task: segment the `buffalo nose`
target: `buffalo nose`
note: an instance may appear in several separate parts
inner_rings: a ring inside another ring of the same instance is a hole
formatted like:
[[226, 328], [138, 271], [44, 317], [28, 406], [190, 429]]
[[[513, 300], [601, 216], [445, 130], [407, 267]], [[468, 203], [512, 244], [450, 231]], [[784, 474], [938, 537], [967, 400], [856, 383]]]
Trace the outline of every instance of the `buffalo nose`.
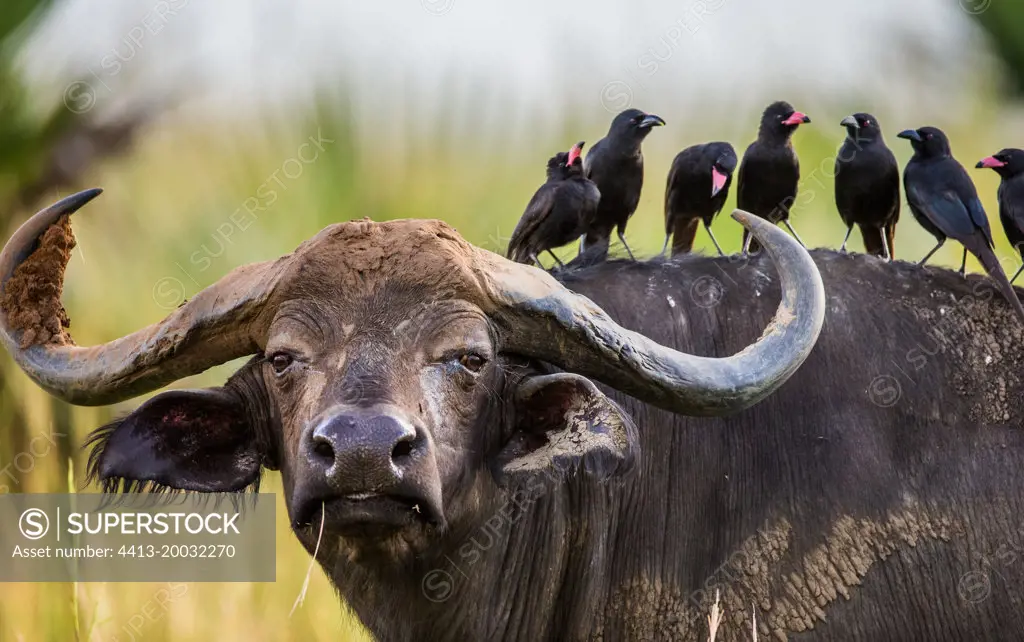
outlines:
[[308, 456], [311, 464], [324, 472], [328, 482], [342, 490], [372, 491], [382, 489], [401, 481], [410, 462], [418, 439], [417, 431], [405, 421], [389, 415], [362, 416], [347, 414], [333, 417], [319, 423], [311, 433]]

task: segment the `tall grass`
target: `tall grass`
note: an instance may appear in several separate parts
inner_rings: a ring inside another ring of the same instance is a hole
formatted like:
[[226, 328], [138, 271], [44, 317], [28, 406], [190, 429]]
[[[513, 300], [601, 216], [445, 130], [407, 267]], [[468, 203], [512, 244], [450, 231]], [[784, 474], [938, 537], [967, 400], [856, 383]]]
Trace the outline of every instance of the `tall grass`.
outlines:
[[[564, 123], [545, 139], [513, 140], [491, 130], [485, 145], [472, 136], [472, 127], [397, 137], [355, 125], [342, 105], [324, 101], [303, 118], [272, 117], [252, 122], [170, 120], [143, 136], [132, 156], [95, 168], [86, 186], [103, 186], [107, 193], [73, 218], [79, 244], [69, 268], [64, 298], [79, 344], [107, 341], [160, 319], [180, 302], [238, 265], [283, 255], [327, 224], [357, 218], [431, 217], [450, 221], [472, 243], [501, 252], [518, 217], [543, 175], [546, 158], [582, 138], [592, 144], [603, 135], [611, 115], [595, 109], [585, 121]], [[277, 582], [270, 584], [189, 584], [174, 590], [175, 598], [166, 609], [152, 610], [152, 599], [166, 584], [0, 584], [0, 642], [75, 639], [77, 630], [88, 640], [175, 642], [186, 640], [367, 640], [367, 635], [340, 603], [319, 569], [313, 571], [305, 601], [289, 619], [289, 611], [303, 585], [310, 557], [290, 535], [284, 503], [279, 498]], [[34, 458], [30, 469], [8, 484], [14, 492], [61, 492], [69, 470], [83, 470], [79, 447], [90, 430], [137, 405], [138, 400], [107, 408], [77, 408], [53, 401], [18, 371], [6, 354], [0, 354], [7, 390], [0, 393], [0, 468], [7, 465], [35, 436], [63, 433], [47, 456]], [[647, 184], [628, 233], [633, 250], [649, 256], [661, 250], [664, 179], [674, 154], [685, 145], [712, 139], [731, 139], [740, 153], [755, 132], [757, 113], [742, 123], [687, 122], [683, 115], [662, 114], [670, 125], [653, 133], [646, 144]], [[865, 106], [853, 105], [813, 114], [814, 123], [798, 132], [794, 139], [804, 167], [804, 189], [815, 193], [795, 210], [793, 223], [810, 246], [838, 246], [845, 231], [833, 207], [831, 159], [842, 140], [839, 118]], [[944, 123], [965, 165], [1004, 146], [997, 123]], [[905, 210], [897, 236], [897, 256], [916, 261], [932, 244]], [[234, 215], [277, 171], [282, 183], [274, 203], [253, 217]], [[1001, 254], [1010, 255], [995, 218], [995, 175], [971, 170], [997, 229]], [[290, 178], [281, 170], [304, 142], [319, 135], [330, 140], [312, 163], [288, 164]], [[176, 383], [177, 388], [218, 385], [239, 365], [233, 362]], [[716, 224], [716, 234], [728, 251], [740, 245], [740, 227], [725, 215]], [[888, 123], [880, 113], [890, 144], [903, 164], [910, 153], [893, 132], [921, 123]], [[935, 260], [958, 266], [959, 251], [951, 242]], [[271, 474], [263, 489], [281, 494], [280, 480]], [[705, 251], [712, 247], [702, 231], [697, 244]], [[76, 460], [68, 467], [62, 448]], [[850, 247], [861, 248], [856, 234]]]

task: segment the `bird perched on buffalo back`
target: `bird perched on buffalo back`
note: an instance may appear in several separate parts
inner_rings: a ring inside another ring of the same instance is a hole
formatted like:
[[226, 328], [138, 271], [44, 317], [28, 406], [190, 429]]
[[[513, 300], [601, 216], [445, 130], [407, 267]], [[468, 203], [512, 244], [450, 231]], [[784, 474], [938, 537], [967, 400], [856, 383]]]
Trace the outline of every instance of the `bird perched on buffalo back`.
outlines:
[[878, 121], [871, 114], [857, 113], [843, 119], [840, 124], [846, 128], [848, 134], [835, 161], [835, 200], [840, 215], [848, 229], [841, 248], [845, 252], [849, 237], [855, 224], [859, 227], [867, 253], [892, 259], [894, 255], [894, 233], [900, 210], [899, 168], [895, 156], [885, 144]]
[[[787, 101], [777, 101], [768, 106], [762, 114], [757, 140], [750, 144], [745, 152], [739, 169], [737, 203], [738, 207], [774, 223], [783, 222], [796, 239], [803, 244], [788, 220], [791, 207], [796, 198], [799, 179], [799, 162], [791, 143], [791, 136], [801, 123], [810, 123], [810, 117], [794, 109]], [[744, 251], [758, 251], [760, 245], [744, 230]]]
[[585, 238], [585, 245], [602, 244], [607, 248], [613, 227], [617, 230], [618, 237], [632, 259], [633, 255], [626, 243], [624, 233], [628, 221], [638, 207], [643, 180], [643, 160], [641, 144], [653, 127], [666, 124], [663, 119], [636, 109], [627, 109], [614, 118], [606, 136], [595, 144], [587, 154], [584, 164], [584, 174], [596, 184], [601, 196], [596, 217]]
[[507, 252], [508, 258], [522, 263], [537, 262], [537, 255], [547, 250], [560, 266], [562, 262], [550, 250], [574, 241], [582, 236], [592, 222], [601, 195], [594, 183], [583, 176], [581, 153], [584, 143], [580, 141], [567, 152], [559, 152], [547, 162], [547, 180], [536, 192], [528, 204], [512, 235]]
[[[1024, 149], [1007, 148], [978, 162], [976, 168], [991, 168], [1001, 176], [1001, 182], [997, 193], [999, 205], [1000, 218], [1007, 238], [1024, 260]], [[1023, 265], [1010, 280], [1012, 284], [1024, 269]]]
[[723, 253], [711, 230], [711, 222], [724, 206], [737, 162], [737, 157], [733, 146], [725, 141], [688, 146], [675, 157], [668, 176], [665, 200], [665, 215], [666, 237], [662, 253], [667, 249], [671, 237], [673, 255], [691, 251], [696, 233], [698, 221], [702, 221], [707, 232], [719, 253]]
[[1024, 323], [1024, 310], [995, 255], [991, 231], [987, 217], [974, 185], [962, 165], [953, 158], [947, 136], [936, 127], [903, 130], [898, 136], [911, 142], [915, 153], [904, 170], [904, 185], [909, 205], [916, 220], [935, 237], [938, 243], [921, 261], [921, 266], [951, 237], [962, 243], [964, 249], [960, 275], [965, 274], [967, 250], [975, 255]]

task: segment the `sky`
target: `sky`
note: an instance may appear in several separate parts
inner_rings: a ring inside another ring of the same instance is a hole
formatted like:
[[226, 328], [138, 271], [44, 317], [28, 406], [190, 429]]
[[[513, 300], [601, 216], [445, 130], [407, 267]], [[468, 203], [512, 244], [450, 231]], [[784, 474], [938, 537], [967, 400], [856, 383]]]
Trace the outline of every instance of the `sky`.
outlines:
[[887, 112], [923, 114], [957, 108], [992, 67], [983, 38], [968, 15], [991, 0], [860, 0], [856, 2], [789, 0], [580, 1], [402, 0], [367, 2], [316, 0], [143, 0], [66, 0], [39, 27], [20, 60], [27, 76], [47, 92], [62, 91], [72, 79], [85, 79], [103, 109], [164, 94], [209, 113], [223, 115], [311, 101], [317, 91], [343, 92], [356, 116], [368, 125], [411, 114], [429, 124], [437, 110], [468, 109], [467, 118], [498, 118], [509, 128], [524, 127], [570, 106], [593, 117], [633, 106], [700, 119], [742, 113], [783, 96], [812, 112], [817, 103], [870, 103]]

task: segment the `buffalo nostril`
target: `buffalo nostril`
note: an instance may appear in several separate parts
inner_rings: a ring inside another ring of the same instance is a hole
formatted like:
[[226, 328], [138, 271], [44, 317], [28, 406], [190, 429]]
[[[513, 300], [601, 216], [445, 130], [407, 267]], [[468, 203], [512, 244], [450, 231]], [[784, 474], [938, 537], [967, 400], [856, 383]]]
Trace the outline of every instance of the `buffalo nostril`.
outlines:
[[392, 461], [396, 462], [401, 459], [410, 456], [413, 450], [413, 444], [411, 439], [403, 439], [396, 444], [392, 450], [391, 456]]
[[315, 444], [313, 450], [314, 454], [332, 464], [333, 464], [335, 457], [335, 452], [333, 447], [327, 439], [315, 439]]

